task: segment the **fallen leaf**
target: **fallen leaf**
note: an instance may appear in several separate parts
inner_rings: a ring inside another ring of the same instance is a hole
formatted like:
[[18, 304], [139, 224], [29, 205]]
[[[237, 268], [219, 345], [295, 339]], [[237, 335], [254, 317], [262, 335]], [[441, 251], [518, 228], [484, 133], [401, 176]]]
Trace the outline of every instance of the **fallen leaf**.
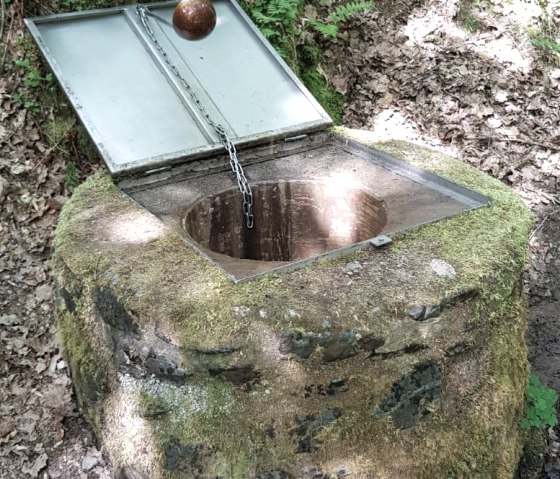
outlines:
[[39, 302], [44, 302], [50, 300], [52, 297], [52, 288], [49, 284], [45, 284], [36, 289], [35, 296]]
[[337, 92], [341, 93], [342, 94], [346, 94], [348, 89], [348, 78], [341, 75], [335, 75], [332, 79], [332, 83]]
[[47, 466], [48, 458], [46, 452], [37, 457], [30, 468], [24, 468], [23, 471], [24, 473], [29, 475], [33, 478], [38, 477], [39, 473]]
[[5, 180], [1, 175], [0, 177], [0, 204], [2, 203], [5, 198], [7, 194], [8, 187], [9, 185], [7, 180]]
[[495, 117], [490, 117], [492, 118], [487, 119], [486, 123], [490, 128], [495, 129], [499, 128], [502, 124], [502, 122], [499, 118]]
[[1, 316], [0, 317], [0, 325], [10, 326], [13, 325], [19, 324], [19, 319], [15, 316], [17, 315], [3, 315]]

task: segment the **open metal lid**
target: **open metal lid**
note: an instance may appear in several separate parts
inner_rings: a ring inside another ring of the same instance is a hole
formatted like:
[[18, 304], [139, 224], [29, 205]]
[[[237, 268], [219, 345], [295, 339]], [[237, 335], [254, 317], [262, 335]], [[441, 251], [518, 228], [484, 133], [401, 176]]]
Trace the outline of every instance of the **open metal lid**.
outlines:
[[[26, 20], [27, 26], [98, 149], [112, 175], [116, 176], [155, 169], [222, 151], [223, 147], [214, 129], [209, 125], [189, 94], [162, 58], [136, 14], [136, 5], [122, 7], [48, 16]], [[220, 124], [236, 145], [258, 144], [326, 128], [332, 123], [331, 119], [258, 31], [234, 0], [216, 0], [214, 4], [218, 18], [215, 30], [205, 39], [193, 42], [183, 40], [174, 32], [171, 21], [176, 2], [146, 5], [150, 12], [149, 21], [157, 40], [215, 123]]]

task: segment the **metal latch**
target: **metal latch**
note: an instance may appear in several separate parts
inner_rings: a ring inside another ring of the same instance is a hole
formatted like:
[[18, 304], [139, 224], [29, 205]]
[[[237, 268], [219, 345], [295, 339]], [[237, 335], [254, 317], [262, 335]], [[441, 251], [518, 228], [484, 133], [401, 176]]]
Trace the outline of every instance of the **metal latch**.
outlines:
[[378, 248], [386, 246], [392, 243], [392, 239], [389, 237], [385, 235], [380, 235], [370, 240], [370, 244], [375, 247]]

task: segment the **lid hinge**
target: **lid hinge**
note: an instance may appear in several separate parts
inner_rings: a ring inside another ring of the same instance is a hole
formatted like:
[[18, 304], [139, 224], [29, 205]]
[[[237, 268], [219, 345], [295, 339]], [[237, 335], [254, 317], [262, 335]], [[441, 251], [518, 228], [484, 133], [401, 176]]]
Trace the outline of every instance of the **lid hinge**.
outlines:
[[156, 173], [160, 173], [162, 172], [171, 170], [171, 166], [169, 165], [167, 166], [165, 166], [149, 170], [143, 172], [144, 176], [147, 176]]
[[308, 135], [306, 134], [301, 134], [296, 136], [285, 138], [284, 142], [290, 142], [302, 140], [308, 137]]

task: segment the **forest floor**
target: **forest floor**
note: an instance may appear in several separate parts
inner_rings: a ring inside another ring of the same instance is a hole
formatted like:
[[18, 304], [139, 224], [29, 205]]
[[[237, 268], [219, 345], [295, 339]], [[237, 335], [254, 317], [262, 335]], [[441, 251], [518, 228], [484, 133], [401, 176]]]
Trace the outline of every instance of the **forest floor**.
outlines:
[[[525, 286], [529, 301], [529, 325], [527, 335], [531, 365], [544, 384], [560, 392], [560, 47], [560, 2], [551, 0], [378, 0], [375, 9], [349, 22], [334, 40], [320, 40], [327, 61], [322, 74], [341, 92], [349, 95], [344, 115], [345, 126], [374, 130], [380, 139], [404, 139], [447, 152], [502, 180], [518, 192], [537, 216], [527, 259]], [[53, 233], [60, 209], [76, 183], [102, 165], [85, 149], [83, 133], [74, 122], [57, 124], [57, 112], [66, 108], [49, 75], [43, 70], [23, 24], [23, 17], [77, 4], [77, 0], [32, 1], [1, 0], [0, 90], [0, 478], [109, 478], [111, 473], [86, 425], [80, 419], [72, 393], [70, 375], [57, 343], [53, 316], [54, 302], [50, 261]], [[543, 478], [560, 479], [558, 430], [551, 429]], [[55, 103], [37, 101], [46, 88], [57, 99]]]

